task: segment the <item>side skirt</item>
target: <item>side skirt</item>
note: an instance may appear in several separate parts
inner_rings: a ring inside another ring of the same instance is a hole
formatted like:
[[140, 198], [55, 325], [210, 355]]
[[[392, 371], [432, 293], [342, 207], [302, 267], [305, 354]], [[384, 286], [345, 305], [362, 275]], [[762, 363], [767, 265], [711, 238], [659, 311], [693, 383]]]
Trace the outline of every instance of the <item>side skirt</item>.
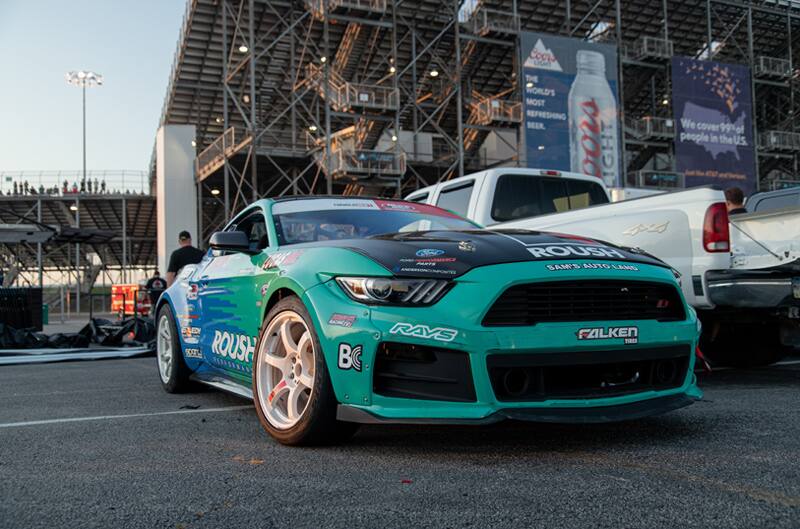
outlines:
[[252, 389], [236, 381], [229, 378], [217, 375], [199, 373], [195, 373], [190, 376], [191, 380], [204, 384], [241, 397], [249, 400], [253, 400], [253, 396]]

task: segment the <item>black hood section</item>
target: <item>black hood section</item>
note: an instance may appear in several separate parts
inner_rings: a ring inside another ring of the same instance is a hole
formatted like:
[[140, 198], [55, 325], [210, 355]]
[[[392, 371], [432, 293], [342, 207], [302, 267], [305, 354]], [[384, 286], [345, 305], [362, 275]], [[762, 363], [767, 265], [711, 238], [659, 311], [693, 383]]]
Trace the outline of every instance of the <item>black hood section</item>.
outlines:
[[464, 274], [474, 268], [490, 265], [516, 262], [550, 260], [579, 260], [612, 261], [647, 264], [669, 268], [664, 262], [648, 254], [629, 248], [624, 248], [591, 239], [568, 235], [522, 230], [471, 230], [467, 231], [433, 231], [390, 234], [361, 239], [351, 239], [324, 241], [299, 245], [305, 247], [331, 246], [345, 248], [362, 254], [375, 261], [399, 277], [453, 278]]

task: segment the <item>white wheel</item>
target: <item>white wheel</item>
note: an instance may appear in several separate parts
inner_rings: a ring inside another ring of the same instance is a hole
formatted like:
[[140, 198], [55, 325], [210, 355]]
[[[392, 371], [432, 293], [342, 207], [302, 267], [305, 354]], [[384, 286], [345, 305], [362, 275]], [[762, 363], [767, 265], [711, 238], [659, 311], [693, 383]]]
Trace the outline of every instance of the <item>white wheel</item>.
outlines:
[[270, 322], [261, 341], [257, 357], [259, 362], [255, 370], [257, 393], [256, 397], [270, 425], [279, 430], [287, 430], [299, 422], [308, 407], [313, 392], [316, 368], [316, 354], [312, 334], [304, 320], [299, 314], [291, 310], [286, 310], [277, 314]]
[[169, 320], [169, 314], [164, 312], [159, 320], [157, 332], [157, 356], [159, 373], [162, 383], [167, 384], [169, 383], [174, 362], [175, 352], [173, 346], [172, 326]]

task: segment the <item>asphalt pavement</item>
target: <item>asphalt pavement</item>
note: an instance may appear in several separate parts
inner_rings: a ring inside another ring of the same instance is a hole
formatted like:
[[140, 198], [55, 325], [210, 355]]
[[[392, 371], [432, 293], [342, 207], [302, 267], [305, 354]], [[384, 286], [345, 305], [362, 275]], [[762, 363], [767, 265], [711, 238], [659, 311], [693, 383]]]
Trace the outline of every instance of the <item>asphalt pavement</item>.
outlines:
[[205, 528], [228, 527], [324, 528], [397, 527], [462, 528], [466, 527], [744, 528], [800, 528], [800, 359], [763, 369], [719, 371], [700, 378], [706, 400], [668, 415], [629, 423], [583, 426], [506, 423], [482, 427], [366, 426], [346, 445], [322, 448], [287, 448], [272, 441], [262, 430], [249, 402], [211, 390], [187, 395], [168, 395], [160, 388], [154, 357], [133, 359], [0, 367], [0, 527]]

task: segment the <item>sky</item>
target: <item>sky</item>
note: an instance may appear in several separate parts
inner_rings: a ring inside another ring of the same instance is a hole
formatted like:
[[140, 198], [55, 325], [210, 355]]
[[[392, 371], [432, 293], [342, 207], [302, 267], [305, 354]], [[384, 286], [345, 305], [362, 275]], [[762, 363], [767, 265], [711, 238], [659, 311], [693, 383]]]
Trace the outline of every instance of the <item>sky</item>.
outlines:
[[70, 70], [91, 70], [104, 75], [104, 86], [87, 89], [87, 169], [120, 169], [147, 170], [149, 163], [185, 7], [185, 0], [137, 0], [133, 2], [118, 0], [0, 0], [0, 113], [5, 124], [0, 129], [0, 171], [35, 170], [75, 170], [81, 168], [81, 88], [67, 84], [63, 75]]

